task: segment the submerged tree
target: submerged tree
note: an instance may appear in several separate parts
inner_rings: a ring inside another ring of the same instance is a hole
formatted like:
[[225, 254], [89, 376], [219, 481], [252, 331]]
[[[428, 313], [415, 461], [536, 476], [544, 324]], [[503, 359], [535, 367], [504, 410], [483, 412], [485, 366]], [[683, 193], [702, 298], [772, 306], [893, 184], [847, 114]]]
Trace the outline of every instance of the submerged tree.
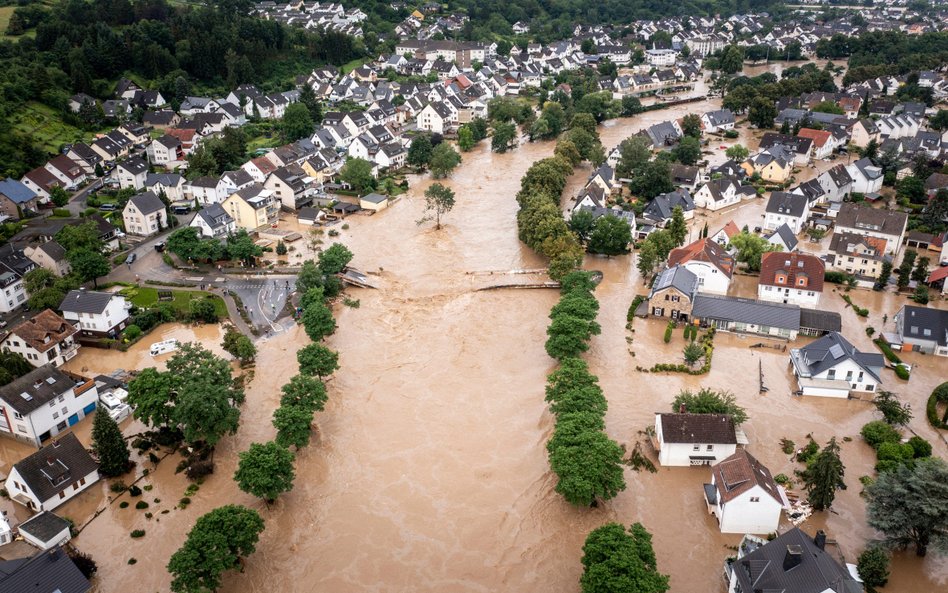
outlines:
[[845, 484], [843, 480], [845, 468], [839, 456], [840, 449], [834, 436], [817, 456], [803, 473], [803, 478], [808, 494], [808, 501], [815, 510], [820, 511], [828, 509], [832, 504], [838, 489], [845, 489]]
[[264, 499], [270, 505], [279, 495], [292, 489], [295, 472], [293, 465], [294, 455], [284, 447], [272, 441], [265, 444], [253, 443], [248, 450], [240, 453], [238, 467], [234, 475], [234, 479], [241, 490]]
[[434, 183], [424, 192], [426, 203], [425, 210], [425, 214], [418, 222], [420, 224], [430, 220], [433, 216], [436, 222], [436, 230], [441, 228], [440, 220], [442, 216], [451, 211], [455, 203], [455, 193], [449, 188], [439, 183]]
[[585, 570], [580, 580], [582, 593], [663, 593], [669, 589], [669, 577], [658, 572], [656, 558], [648, 531], [639, 523], [634, 524], [628, 529], [617, 523], [609, 523], [591, 532], [584, 543], [582, 563]]
[[109, 415], [105, 409], [100, 407], [94, 417], [92, 432], [92, 448], [99, 462], [99, 472], [108, 478], [120, 475], [129, 470], [129, 464], [130, 452], [119, 427], [113, 418]]

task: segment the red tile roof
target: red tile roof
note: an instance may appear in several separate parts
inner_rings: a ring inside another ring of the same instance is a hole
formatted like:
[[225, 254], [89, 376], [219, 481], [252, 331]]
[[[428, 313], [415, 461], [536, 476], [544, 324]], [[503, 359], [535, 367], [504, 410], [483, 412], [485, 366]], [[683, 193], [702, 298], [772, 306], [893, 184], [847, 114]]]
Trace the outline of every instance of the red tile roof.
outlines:
[[713, 478], [720, 497], [719, 503], [727, 503], [757, 485], [766, 491], [777, 502], [783, 504], [778, 488], [768, 468], [763, 465], [743, 449], [739, 449], [734, 454], [712, 467]]
[[832, 135], [830, 132], [823, 130], [818, 130], [807, 128], [801, 128], [796, 136], [811, 139], [816, 147], [823, 147]]
[[708, 238], [704, 238], [684, 247], [674, 249], [670, 254], [668, 260], [668, 267], [673, 267], [680, 264], [685, 264], [691, 261], [701, 261], [710, 263], [722, 271], [729, 279], [732, 275], [734, 267], [734, 260], [718, 243]]
[[53, 347], [61, 341], [70, 337], [77, 333], [77, 329], [62, 317], [51, 310], [47, 309], [38, 313], [31, 318], [10, 330], [10, 334], [17, 336], [35, 350], [41, 353], [46, 351]]
[[815, 256], [801, 253], [768, 252], [763, 254], [761, 262], [761, 267], [759, 283], [763, 285], [803, 288], [817, 292], [822, 292], [824, 283], [825, 265], [822, 259]]

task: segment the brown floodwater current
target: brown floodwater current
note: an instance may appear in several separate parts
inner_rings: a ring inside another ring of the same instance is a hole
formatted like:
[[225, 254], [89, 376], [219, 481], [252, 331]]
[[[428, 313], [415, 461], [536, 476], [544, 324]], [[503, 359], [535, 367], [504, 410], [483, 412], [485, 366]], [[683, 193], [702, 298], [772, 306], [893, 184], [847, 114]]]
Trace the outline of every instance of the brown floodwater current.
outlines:
[[[355, 252], [354, 266], [375, 275], [379, 290], [350, 289], [360, 307], [336, 306], [339, 329], [326, 343], [340, 352], [341, 368], [329, 382], [330, 403], [317, 418], [315, 440], [297, 456], [295, 488], [270, 507], [238, 490], [232, 479], [238, 451], [275, 436], [269, 419], [278, 402], [280, 386], [298, 371], [294, 353], [309, 341], [298, 327], [263, 341], [237, 435], [223, 439], [216, 453], [217, 468], [183, 510], [175, 507], [189, 483], [175, 471], [177, 454], [155, 468], [145, 459], [136, 470], [152, 469], [140, 483], [154, 486], [145, 496], [155, 517], [115, 504], [88, 525], [75, 543], [99, 562], [97, 586], [102, 593], [168, 591], [170, 578], [164, 567], [198, 516], [224, 503], [240, 503], [258, 510], [267, 522], [256, 552], [247, 560], [244, 572], [226, 575], [222, 591], [231, 593], [294, 592], [577, 592], [582, 544], [588, 532], [607, 521], [641, 522], [652, 532], [660, 569], [671, 576], [671, 592], [722, 591], [721, 566], [740, 536], [720, 534], [704, 507], [701, 484], [709, 478], [708, 468], [660, 468], [657, 474], [626, 472], [627, 490], [598, 508], [573, 508], [556, 494], [544, 447], [554, 425], [544, 403], [544, 378], [555, 366], [543, 349], [548, 312], [559, 296], [552, 290], [475, 291], [484, 278], [471, 272], [544, 267], [544, 261], [517, 240], [515, 193], [528, 166], [552, 153], [552, 143], [535, 143], [500, 156], [482, 146], [468, 154], [448, 183], [457, 193], [457, 204], [438, 231], [429, 223], [419, 226], [428, 179], [413, 179], [412, 190], [378, 215], [353, 217], [338, 239]], [[663, 324], [636, 319], [633, 333], [626, 329], [625, 313], [634, 294], [645, 291], [630, 256], [586, 259], [586, 268], [603, 270], [605, 278], [597, 291], [602, 329], [585, 355], [608, 397], [607, 433], [629, 449], [680, 389], [702, 386], [732, 390], [748, 411], [749, 450], [776, 472], [791, 475], [796, 467], [779, 448], [782, 436], [803, 444], [808, 433], [822, 444], [832, 436], [854, 438], [841, 445], [848, 489], [840, 493], [832, 512], [814, 516], [803, 526], [811, 532], [824, 527], [851, 563], [874, 533], [867, 525], [858, 476], [872, 474], [873, 454], [857, 435], [860, 427], [875, 416], [869, 403], [791, 397], [786, 352], [748, 348], [759, 339], [718, 334], [712, 370], [706, 377], [643, 374], [635, 368], [680, 357], [682, 338], [662, 343]], [[945, 360], [910, 354], [904, 358], [917, 366], [910, 382], [902, 383], [886, 370], [886, 385], [911, 402], [917, 414], [910, 427], [934, 443], [936, 454], [945, 456], [948, 449], [924, 420], [924, 399], [946, 372]], [[896, 554], [888, 593], [946, 590], [948, 567], [939, 558]], [[858, 347], [871, 347], [863, 326], [882, 327], [881, 313], [893, 315], [904, 298], [855, 290], [852, 300], [873, 310], [868, 322], [857, 318], [836, 293], [826, 292], [823, 307], [841, 310], [846, 334]], [[611, 123], [600, 130], [607, 149], [648, 123], [719, 105], [710, 102]], [[62, 507], [62, 513], [81, 521], [112, 496], [104, 484]], [[88, 350], [73, 364], [101, 371], [133, 363]], [[738, 278], [734, 294], [753, 293], [754, 279]], [[589, 174], [585, 167], [572, 179], [567, 199]], [[771, 391], [757, 395], [760, 368]], [[727, 212], [695, 220], [724, 224]], [[130, 539], [132, 529], [146, 529], [144, 538]], [[126, 435], [142, 429], [131, 421]], [[763, 209], [762, 200], [744, 208]]]

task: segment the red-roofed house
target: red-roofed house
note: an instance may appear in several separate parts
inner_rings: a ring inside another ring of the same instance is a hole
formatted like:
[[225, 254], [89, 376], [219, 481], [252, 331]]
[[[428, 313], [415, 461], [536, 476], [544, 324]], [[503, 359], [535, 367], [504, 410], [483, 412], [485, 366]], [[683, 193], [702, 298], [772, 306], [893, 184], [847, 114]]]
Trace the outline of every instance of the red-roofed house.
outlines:
[[704, 491], [708, 512], [717, 516], [721, 533], [762, 534], [775, 532], [778, 526], [782, 509], [789, 503], [786, 497], [774, 480], [769, 469], [744, 450], [739, 448], [735, 453], [712, 467], [712, 478], [710, 484], [704, 484]]
[[929, 286], [935, 289], [939, 289], [942, 295], [948, 294], [948, 274], [948, 266], [942, 266], [932, 271], [927, 279]]
[[727, 293], [734, 268], [734, 260], [717, 241], [708, 238], [704, 238], [684, 247], [675, 249], [669, 254], [668, 264], [669, 268], [680, 265], [695, 274], [699, 280], [698, 291], [708, 293], [723, 294]]
[[825, 269], [824, 261], [817, 256], [795, 252], [789, 253], [769, 252], [762, 255], [758, 294], [759, 300], [810, 307], [817, 307], [823, 289]]
[[61, 187], [65, 184], [44, 167], [40, 167], [30, 171], [24, 175], [21, 181], [24, 185], [36, 194], [40, 202], [48, 202], [50, 198], [50, 192], [53, 187]]
[[75, 189], [86, 181], [87, 175], [83, 168], [76, 162], [65, 155], [61, 154], [47, 161], [45, 169], [51, 173], [62, 182], [64, 187], [68, 190]]
[[258, 183], [264, 183], [269, 174], [279, 169], [274, 163], [264, 156], [249, 160], [241, 166], [241, 169], [248, 173], [253, 180]]
[[710, 238], [721, 246], [726, 248], [730, 242], [732, 237], [740, 233], [740, 230], [732, 219], [719, 230], [710, 237]]
[[797, 137], [807, 138], [812, 140], [813, 146], [813, 158], [820, 159], [829, 157], [837, 147], [837, 143], [832, 133], [824, 130], [817, 130], [809, 128], [801, 128], [797, 134]]
[[191, 154], [200, 141], [201, 137], [196, 134], [196, 130], [192, 129], [170, 128], [164, 132], [169, 136], [176, 138], [181, 142], [181, 148], [184, 154], [187, 155]]

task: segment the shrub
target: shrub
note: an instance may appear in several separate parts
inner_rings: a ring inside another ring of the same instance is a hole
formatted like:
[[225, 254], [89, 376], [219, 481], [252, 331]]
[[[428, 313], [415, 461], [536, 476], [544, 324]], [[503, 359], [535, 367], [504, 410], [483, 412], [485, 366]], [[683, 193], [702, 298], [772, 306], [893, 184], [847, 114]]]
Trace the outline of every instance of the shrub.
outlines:
[[725, 138], [731, 139], [735, 139], [739, 137], [739, 133], [737, 130], [729, 129], [731, 130], [726, 130], [724, 134]]
[[129, 558], [127, 562], [128, 565], [133, 565], [137, 563], [137, 559], [133, 557], [131, 558]]
[[809, 464], [818, 454], [820, 450], [818, 443], [810, 437], [806, 446], [797, 454], [796, 459], [799, 463]]
[[877, 449], [877, 459], [880, 461], [902, 461], [914, 458], [914, 449], [909, 443], [887, 442], [882, 442]]
[[186, 476], [190, 479], [195, 480], [204, 477], [213, 473], [214, 469], [214, 463], [208, 460], [206, 461], [201, 461], [191, 464], [186, 471]]
[[878, 449], [881, 444], [886, 443], [898, 443], [901, 439], [900, 433], [894, 428], [885, 422], [880, 420], [870, 422], [863, 426], [860, 433], [867, 443], [874, 448]]
[[827, 282], [837, 284], [844, 284], [848, 281], [849, 275], [845, 273], [836, 271], [826, 271], [824, 275], [824, 281]]
[[924, 458], [932, 456], [932, 445], [926, 440], [916, 435], [910, 438], [907, 444], [913, 449], [913, 458]]
[[926, 409], [926, 414], [931, 425], [938, 429], [948, 429], [948, 425], [945, 418], [940, 417], [937, 410], [937, 406], [940, 401], [944, 401], [948, 402], [948, 381], [940, 385], [934, 389], [927, 402]]
[[867, 336], [871, 338], [875, 333], [875, 328], [871, 326], [867, 326], [865, 330]]
[[795, 452], [795, 443], [791, 440], [784, 438], [782, 438], [780, 442], [781, 448], [784, 454], [791, 455]]
[[184, 497], [179, 500], [179, 505], [183, 508], [187, 506], [191, 503], [191, 499], [188, 497]]
[[910, 371], [905, 366], [899, 365], [894, 368], [895, 373], [897, 377], [903, 380], [908, 380], [910, 376]]
[[129, 506], [129, 502], [127, 501], [122, 501], [121, 503], [120, 501], [119, 507], [123, 509], [128, 507]]
[[137, 530], [133, 530], [129, 535], [133, 538], [140, 538], [144, 536], [145, 534], [145, 530], [139, 529]]
[[643, 295], [636, 295], [632, 301], [628, 310], [627, 315], [627, 322], [631, 323], [634, 318], [634, 312], [643, 301], [647, 298]]
[[666, 327], [663, 340], [665, 344], [670, 343], [675, 325], [673, 322], [669, 322]]
[[110, 484], [110, 490], [114, 493], [120, 493], [128, 489], [124, 482], [120, 481], [116, 481]]
[[790, 479], [786, 474], [781, 473], [774, 476], [774, 481], [778, 484], [785, 486], [790, 483]]
[[136, 503], [135, 507], [137, 510], [141, 510], [145, 509], [149, 507], [149, 503], [143, 500], [141, 500]]
[[897, 356], [888, 343], [884, 339], [880, 338], [873, 341], [876, 346], [880, 349], [888, 361], [895, 364], [900, 363], [901, 359]]
[[70, 210], [63, 208], [53, 208], [52, 211], [52, 216], [57, 217], [63, 218], [67, 218], [71, 216]]
[[128, 325], [123, 334], [125, 338], [130, 341], [136, 339], [142, 335], [142, 329], [136, 325]]
[[135, 485], [132, 485], [128, 490], [130, 496], [135, 497], [140, 496], [142, 493], [142, 489]]

